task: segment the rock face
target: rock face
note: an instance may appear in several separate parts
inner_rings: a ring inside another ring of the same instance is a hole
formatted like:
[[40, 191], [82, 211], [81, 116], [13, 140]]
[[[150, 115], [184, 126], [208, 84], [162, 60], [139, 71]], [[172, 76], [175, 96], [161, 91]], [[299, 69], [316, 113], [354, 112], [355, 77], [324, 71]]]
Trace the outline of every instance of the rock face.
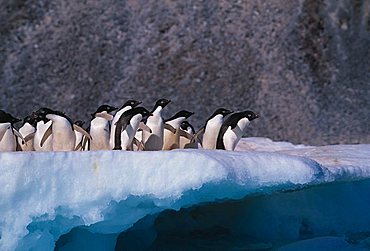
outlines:
[[143, 101], [145, 106], [151, 107], [158, 98], [170, 98], [173, 102], [165, 109], [168, 116], [182, 108], [197, 112], [190, 120], [198, 128], [212, 111], [219, 107], [241, 110], [250, 109], [261, 115], [250, 127], [248, 136], [262, 136], [299, 143], [316, 144], [343, 143], [370, 143], [370, 0], [332, 0], [214, 1], [127, 0], [81, 1], [76, 2], [37, 0], [23, 1], [15, 0], [0, 4], [0, 77], [1, 87], [0, 108], [19, 116], [24, 116], [42, 105], [64, 111], [74, 119], [89, 120], [89, 114], [104, 102], [120, 107], [127, 98], [135, 98]]

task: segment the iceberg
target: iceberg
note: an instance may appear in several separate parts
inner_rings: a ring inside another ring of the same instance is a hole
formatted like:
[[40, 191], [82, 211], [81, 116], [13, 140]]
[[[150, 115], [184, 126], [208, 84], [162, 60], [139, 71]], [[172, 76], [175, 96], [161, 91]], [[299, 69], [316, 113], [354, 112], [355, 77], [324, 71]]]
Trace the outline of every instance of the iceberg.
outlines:
[[315, 245], [340, 247], [344, 250], [362, 250], [370, 247], [370, 179], [370, 145], [348, 145], [314, 146], [294, 145], [287, 142], [275, 142], [266, 138], [246, 138], [241, 140], [236, 151], [206, 150], [196, 149], [150, 152], [107, 151], [73, 152], [17, 152], [0, 154], [0, 250], [80, 250], [84, 248], [90, 250], [127, 250], [172, 248], [191, 243], [188, 249], [214, 248], [210, 243], [228, 248], [252, 250], [268, 250], [272, 248], [291, 250], [298, 247], [308, 249]]

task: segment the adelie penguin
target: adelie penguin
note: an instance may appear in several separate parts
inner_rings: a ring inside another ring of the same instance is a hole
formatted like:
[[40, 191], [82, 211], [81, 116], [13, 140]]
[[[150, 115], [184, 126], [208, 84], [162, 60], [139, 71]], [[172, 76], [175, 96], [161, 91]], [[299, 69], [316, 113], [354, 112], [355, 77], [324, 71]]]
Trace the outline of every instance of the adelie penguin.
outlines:
[[246, 129], [250, 122], [258, 117], [258, 115], [251, 111], [244, 111], [242, 112], [234, 113], [227, 118], [223, 124], [220, 130], [217, 140], [217, 146], [216, 144], [217, 149], [229, 150], [233, 151], [239, 141], [245, 133]]
[[143, 102], [131, 99], [127, 101], [122, 105], [122, 106], [116, 113], [114, 116], [113, 120], [111, 121], [110, 138], [110, 149], [113, 149], [115, 145], [114, 146], [115, 138], [115, 132], [116, 124], [119, 119], [123, 113], [131, 109], [136, 107]]
[[156, 103], [152, 111], [153, 116], [148, 117], [146, 124], [151, 130], [152, 131], [151, 133], [147, 131], [143, 131], [142, 136], [142, 140], [144, 144], [144, 147], [146, 151], [152, 151], [161, 150], [163, 146], [164, 128], [164, 120], [162, 116], [162, 111], [171, 101], [167, 99], [159, 99]]
[[196, 141], [192, 141], [195, 131], [193, 126], [187, 121], [183, 121], [180, 126], [180, 136], [179, 147], [180, 149], [191, 148], [198, 148], [198, 144]]
[[150, 128], [148, 128], [144, 123], [140, 122], [145, 118], [152, 115], [148, 110], [143, 107], [135, 107], [123, 113], [119, 119], [116, 123], [115, 132], [114, 139], [115, 137], [115, 144], [113, 150], [133, 150], [133, 143], [137, 144], [139, 149], [143, 149], [142, 142], [135, 142], [135, 136], [136, 132], [140, 126], [142, 130], [147, 130], [151, 132]]
[[18, 143], [22, 150], [23, 151], [34, 151], [34, 149], [33, 142], [36, 131], [37, 120], [34, 114], [32, 114], [27, 116], [23, 119], [23, 123], [19, 130], [19, 132], [24, 138], [24, 142], [22, 139], [18, 138]]
[[88, 133], [80, 127], [74, 124], [70, 118], [63, 113], [59, 111], [55, 111], [48, 108], [40, 108], [35, 114], [43, 119], [48, 119], [52, 121], [51, 125], [45, 132], [41, 140], [40, 145], [42, 146], [43, 144], [48, 138], [50, 135], [52, 138], [52, 151], [73, 151], [75, 148], [75, 143], [76, 137], [74, 131], [75, 129], [81, 131], [85, 136], [90, 137]]
[[164, 140], [164, 144], [162, 150], [170, 150], [179, 148], [180, 132], [180, 126], [183, 121], [188, 118], [195, 113], [187, 111], [186, 110], [182, 110], [177, 113], [172, 117], [166, 120], [165, 121]]
[[217, 138], [221, 127], [224, 121], [225, 116], [232, 113], [232, 111], [223, 108], [219, 108], [208, 118], [205, 124], [202, 128], [199, 129], [194, 138], [197, 138], [200, 133], [204, 132], [202, 140], [202, 147], [205, 149], [216, 149]]
[[24, 140], [22, 136], [19, 132], [15, 130], [14, 125], [16, 123], [21, 121], [21, 120], [14, 117], [10, 114], [2, 110], [0, 110], [0, 152], [11, 151], [16, 151], [17, 147], [17, 144], [16, 137], [20, 137], [24, 142]]
[[110, 127], [109, 122], [113, 119], [113, 115], [109, 114], [119, 108], [107, 105], [102, 105], [94, 112], [96, 113], [91, 114], [93, 117], [90, 124], [90, 135], [92, 139], [90, 143], [90, 150], [111, 150], [110, 143]]

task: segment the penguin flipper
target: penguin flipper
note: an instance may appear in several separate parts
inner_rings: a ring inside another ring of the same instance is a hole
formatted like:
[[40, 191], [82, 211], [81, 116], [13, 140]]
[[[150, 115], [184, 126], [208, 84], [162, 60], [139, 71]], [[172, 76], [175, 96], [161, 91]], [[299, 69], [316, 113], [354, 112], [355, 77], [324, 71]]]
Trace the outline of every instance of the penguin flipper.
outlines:
[[193, 136], [187, 132], [182, 130], [180, 130], [179, 133], [179, 135], [188, 139], [191, 140], [193, 139]]
[[223, 139], [225, 134], [227, 130], [228, 129], [230, 128], [231, 130], [231, 126], [225, 125], [223, 125], [220, 130], [218, 137], [217, 136], [216, 149], [218, 149], [225, 150], [224, 139]]
[[152, 132], [151, 128], [142, 122], [139, 123], [139, 128], [143, 130], [144, 131], [148, 131], [146, 132], [152, 133]]
[[122, 131], [124, 131], [129, 123], [132, 117], [133, 116], [124, 116], [125, 112], [124, 114], [122, 114], [118, 121], [114, 124], [116, 125], [115, 131], [114, 146], [113, 150], [122, 150], [121, 141], [121, 135]]
[[74, 151], [77, 151], [82, 148], [82, 141], [80, 141], [78, 145], [75, 147]]
[[22, 141], [22, 144], [26, 144], [24, 143], [26, 142], [24, 138], [18, 131], [13, 128], [13, 132], [15, 136], [19, 137]]
[[8, 126], [8, 128], [2, 131], [0, 131], [0, 142], [2, 140], [6, 132], [9, 128]]
[[[17, 139], [16, 144], [16, 151], [23, 151], [21, 146], [18, 141]], [[22, 143], [23, 143], [23, 142], [22, 141]]]
[[43, 146], [45, 142], [52, 133], [52, 123], [47, 130], [45, 132], [42, 138], [40, 143], [40, 147], [41, 147]]
[[144, 150], [144, 146], [143, 142], [138, 140], [138, 139], [134, 137], [133, 141], [133, 145], [134, 143], [138, 148], [138, 150], [143, 151]]
[[197, 139], [201, 144], [202, 146], [202, 142], [200, 138], [199, 139], [199, 134], [204, 133], [205, 129], [204, 125], [203, 127], [198, 130], [193, 136], [191, 140], [191, 143], [194, 143]]
[[81, 127], [77, 125], [73, 124], [73, 129], [76, 130], [76, 131], [81, 133], [85, 136], [90, 140], [92, 140], [92, 138], [88, 132]]
[[25, 142], [27, 142], [33, 139], [35, 135], [35, 132], [33, 133], [28, 134], [26, 137], [24, 137]]
[[176, 129], [172, 126], [168, 124], [165, 123], [164, 125], [164, 129], [166, 129], [170, 131], [174, 134], [176, 133], [177, 129]]
[[[86, 148], [86, 144], [91, 141], [90, 140], [90, 138], [89, 140], [86, 136], [85, 138], [84, 136], [82, 146], [82, 150], [85, 150]], [[88, 150], [90, 150], [89, 148]]]

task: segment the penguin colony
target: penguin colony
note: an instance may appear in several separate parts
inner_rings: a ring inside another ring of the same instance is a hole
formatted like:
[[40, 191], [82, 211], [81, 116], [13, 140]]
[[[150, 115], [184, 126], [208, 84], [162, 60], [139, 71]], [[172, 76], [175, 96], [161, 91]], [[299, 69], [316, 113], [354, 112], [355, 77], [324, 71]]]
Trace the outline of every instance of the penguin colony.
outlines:
[[141, 102], [134, 100], [128, 100], [120, 109], [109, 105], [101, 105], [91, 116], [90, 126], [84, 130], [82, 121], [72, 121], [67, 115], [62, 112], [46, 108], [41, 108], [24, 118], [21, 126], [18, 130], [13, 126], [21, 120], [0, 109], [0, 152], [11, 151], [73, 151], [106, 150], [151, 151], [191, 148], [196, 148], [200, 145], [203, 149], [220, 149], [233, 151], [241, 138], [245, 133], [246, 129], [250, 122], [258, 117], [254, 112], [250, 111], [235, 112], [222, 108], [217, 109], [206, 121], [203, 127], [196, 131], [187, 119], [195, 113], [184, 110], [178, 112], [168, 119], [163, 119], [162, 110], [172, 101], [165, 99], [159, 99], [155, 104], [151, 112], [140, 106]]

